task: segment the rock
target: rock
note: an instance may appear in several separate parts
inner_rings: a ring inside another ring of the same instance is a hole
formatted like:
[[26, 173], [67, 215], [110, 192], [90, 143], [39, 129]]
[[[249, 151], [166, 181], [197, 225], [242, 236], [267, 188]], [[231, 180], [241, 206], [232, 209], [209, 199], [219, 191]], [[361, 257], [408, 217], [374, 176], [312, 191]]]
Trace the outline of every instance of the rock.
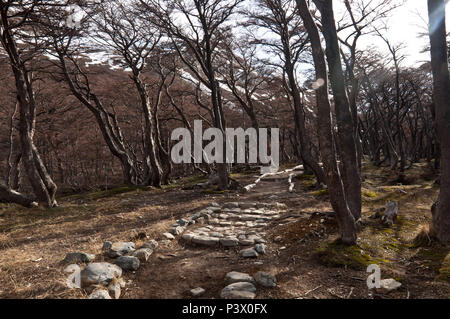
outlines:
[[239, 204], [239, 205], [241, 209], [245, 209], [254, 208], [256, 205], [256, 203], [252, 202], [242, 202], [240, 203]]
[[241, 251], [240, 253], [242, 257], [247, 258], [256, 258], [258, 257], [258, 253], [253, 248], [250, 248], [242, 250]]
[[100, 263], [94, 263], [90, 264], [85, 268], [81, 271], [80, 275], [81, 279], [81, 286], [86, 287], [97, 284], [101, 285], [106, 286], [112, 281], [122, 276], [122, 269], [116, 265], [104, 262]]
[[135, 244], [132, 242], [116, 242], [118, 243], [113, 243], [111, 247], [108, 251], [108, 256], [112, 258], [114, 258], [122, 256], [132, 252], [135, 250]]
[[163, 233], [162, 236], [167, 239], [170, 240], [174, 240], [175, 238], [173, 234], [169, 233]]
[[231, 247], [238, 246], [239, 242], [239, 240], [237, 238], [233, 237], [228, 237], [226, 238], [221, 238], [220, 240], [220, 244], [225, 247]]
[[388, 203], [382, 217], [381, 218], [383, 224], [387, 226], [392, 226], [397, 219], [398, 213], [398, 202], [395, 201], [393, 202]]
[[272, 288], [277, 286], [275, 276], [271, 275], [271, 274], [260, 271], [254, 275], [254, 277], [255, 281], [260, 285], [264, 287], [267, 287]]
[[195, 297], [198, 297], [204, 294], [205, 293], [205, 289], [204, 289], [200, 287], [190, 290], [191, 295]]
[[88, 299], [112, 299], [109, 294], [107, 290], [103, 289], [96, 289], [89, 295]]
[[230, 202], [226, 203], [221, 207], [230, 209], [233, 208], [239, 208], [239, 203], [237, 202]]
[[225, 287], [221, 292], [221, 298], [230, 299], [254, 299], [256, 295], [255, 292], [256, 292], [256, 288], [252, 283], [246, 282], [239, 282], [237, 283], [233, 283]]
[[149, 248], [155, 250], [158, 246], [158, 242], [155, 240], [151, 240], [147, 242], [142, 245], [142, 248]]
[[138, 258], [133, 256], [122, 256], [118, 258], [117, 258], [114, 263], [124, 270], [127, 271], [135, 271], [139, 268], [140, 264], [140, 262]]
[[102, 251], [106, 252], [110, 250], [112, 246], [112, 242], [108, 241], [104, 242], [104, 243], [102, 247]]
[[255, 243], [253, 239], [241, 239], [240, 241], [239, 239], [239, 244], [243, 246], [250, 246], [254, 244]]
[[192, 238], [192, 242], [196, 244], [208, 246], [214, 246], [218, 244], [219, 244], [219, 238], [204, 236], [195, 236]]
[[195, 236], [194, 234], [190, 233], [185, 233], [187, 234], [183, 234], [181, 237], [184, 241], [189, 242], [191, 242], [193, 237]]
[[141, 231], [139, 232], [135, 230], [133, 230], [132, 233], [131, 239], [134, 240], [138, 240], [147, 239], [148, 237], [146, 233], [147, 232]]
[[94, 260], [96, 256], [92, 254], [89, 254], [81, 252], [75, 252], [73, 253], [68, 253], [63, 261], [63, 262], [68, 263], [88, 263]]
[[383, 293], [388, 293], [394, 290], [396, 290], [402, 286], [402, 284], [394, 279], [390, 278], [391, 279], [382, 279], [380, 282], [380, 288], [376, 290]]
[[211, 204], [210, 202], [210, 206], [216, 207], [220, 207], [220, 205], [216, 202], [212, 202]]
[[174, 227], [169, 230], [169, 234], [170, 233], [175, 236], [179, 235], [184, 232], [184, 227], [178, 226], [179, 227]]
[[278, 243], [282, 241], [282, 237], [280, 236], [276, 236], [273, 241], [277, 243]]
[[238, 272], [234, 271], [227, 273], [225, 277], [228, 282], [230, 283], [243, 282], [247, 282], [254, 283], [255, 281], [253, 277], [245, 273]]
[[187, 226], [190, 222], [189, 220], [185, 219], [181, 218], [183, 219], [179, 219], [177, 222], [178, 225], [183, 226]]
[[219, 238], [223, 238], [225, 236], [221, 233], [217, 232], [212, 232], [211, 231], [210, 236]]
[[113, 299], [119, 299], [121, 294], [121, 284], [118, 282], [120, 281], [114, 281], [109, 284], [108, 289], [109, 295], [112, 296]]
[[133, 252], [132, 256], [137, 257], [140, 261], [141, 262], [146, 262], [149, 258], [153, 252], [153, 250], [149, 248], [142, 248], [140, 249], [139, 249], [134, 252]]
[[255, 247], [256, 252], [259, 254], [265, 254], [266, 252], [266, 246], [263, 244], [256, 244]]

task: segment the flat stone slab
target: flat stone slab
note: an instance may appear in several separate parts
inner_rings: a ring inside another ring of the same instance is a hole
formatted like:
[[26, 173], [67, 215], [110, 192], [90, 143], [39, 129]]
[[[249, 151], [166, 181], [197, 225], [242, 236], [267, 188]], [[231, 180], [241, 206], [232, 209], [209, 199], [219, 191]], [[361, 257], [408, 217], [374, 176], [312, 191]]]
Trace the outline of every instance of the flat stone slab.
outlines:
[[234, 247], [239, 245], [239, 240], [237, 238], [233, 237], [226, 237], [228, 238], [224, 238], [220, 239], [220, 244], [225, 247]]
[[226, 279], [229, 283], [246, 282], [254, 283], [255, 281], [253, 277], [248, 274], [234, 271], [227, 273], [225, 277]]
[[192, 239], [192, 243], [193, 243], [206, 246], [214, 246], [218, 244], [219, 244], [219, 238], [203, 236], [194, 236]]
[[246, 282], [239, 282], [237, 283], [233, 283], [225, 287], [221, 292], [221, 298], [228, 299], [254, 299], [256, 295], [255, 292], [256, 292], [256, 288], [252, 283]]
[[242, 251], [240, 253], [242, 257], [247, 258], [257, 258], [259, 256], [255, 249], [251, 248], [247, 248], [249, 249], [240, 250]]

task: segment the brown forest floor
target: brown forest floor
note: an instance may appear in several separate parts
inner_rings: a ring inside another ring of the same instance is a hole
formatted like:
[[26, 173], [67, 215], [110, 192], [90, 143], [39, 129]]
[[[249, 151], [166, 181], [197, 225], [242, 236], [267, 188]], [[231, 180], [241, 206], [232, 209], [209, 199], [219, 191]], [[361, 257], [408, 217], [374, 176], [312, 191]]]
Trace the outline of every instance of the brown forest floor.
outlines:
[[[104, 240], [124, 241], [133, 239], [134, 230], [143, 231], [156, 240], [176, 220], [206, 206], [211, 202], [243, 201], [282, 202], [288, 206], [289, 212], [281, 221], [272, 223], [268, 230], [268, 253], [258, 258], [262, 265], [255, 265], [254, 260], [241, 259], [234, 249], [208, 249], [191, 246], [177, 240], [166, 246], [161, 246], [137, 272], [126, 274], [127, 287], [120, 298], [190, 298], [188, 290], [201, 286], [208, 292], [201, 298], [218, 298], [221, 289], [225, 286], [224, 277], [228, 271], [240, 271], [252, 274], [260, 270], [271, 272], [277, 276], [278, 287], [273, 289], [259, 289], [256, 298], [450, 298], [450, 283], [439, 275], [439, 269], [450, 249], [435, 244], [431, 247], [413, 247], [412, 240], [431, 219], [430, 207], [437, 196], [439, 188], [425, 164], [416, 164], [406, 173], [401, 185], [398, 177], [386, 168], [377, 168], [365, 165], [363, 172], [363, 213], [365, 222], [359, 232], [358, 246], [347, 250], [327, 244], [336, 239], [336, 225], [333, 218], [314, 213], [331, 211], [326, 192], [314, 188], [314, 177], [299, 174], [295, 179], [296, 191], [288, 194], [286, 177], [264, 180], [248, 194], [183, 189], [201, 180], [195, 177], [180, 180], [172, 185], [159, 190], [148, 188], [123, 188], [60, 198], [60, 207], [53, 209], [24, 209], [14, 205], [0, 204], [0, 298], [80, 298], [85, 295], [82, 291], [67, 288], [65, 284], [67, 276], [61, 261], [68, 252], [81, 251], [98, 254], [96, 261], [104, 260], [100, 253]], [[399, 290], [387, 295], [370, 296], [366, 284], [366, 266], [371, 263], [381, 264], [382, 278], [394, 278], [404, 284]], [[399, 222], [391, 228], [384, 228], [375, 220], [367, 219], [376, 208], [383, 207], [390, 200], [399, 200]], [[244, 184], [254, 180], [256, 174], [241, 174], [233, 176]], [[272, 241], [277, 235], [283, 237], [279, 243]]]

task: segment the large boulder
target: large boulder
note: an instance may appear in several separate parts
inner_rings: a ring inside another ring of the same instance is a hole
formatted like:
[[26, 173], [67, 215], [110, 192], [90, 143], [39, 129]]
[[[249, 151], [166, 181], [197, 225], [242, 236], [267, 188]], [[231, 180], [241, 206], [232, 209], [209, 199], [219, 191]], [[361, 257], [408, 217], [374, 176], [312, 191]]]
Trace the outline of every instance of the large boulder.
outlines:
[[117, 242], [112, 244], [107, 253], [109, 257], [114, 258], [122, 256], [130, 253], [134, 251], [135, 251], [135, 244], [132, 242]]
[[107, 286], [111, 282], [116, 279], [120, 278], [122, 274], [122, 269], [116, 265], [104, 262], [94, 263], [90, 264], [82, 270], [80, 274], [81, 284], [82, 288], [94, 285], [98, 285]]
[[255, 292], [256, 292], [256, 288], [252, 283], [246, 282], [236, 282], [238, 283], [233, 283], [225, 287], [221, 292], [221, 298], [228, 299], [254, 299], [256, 295]]

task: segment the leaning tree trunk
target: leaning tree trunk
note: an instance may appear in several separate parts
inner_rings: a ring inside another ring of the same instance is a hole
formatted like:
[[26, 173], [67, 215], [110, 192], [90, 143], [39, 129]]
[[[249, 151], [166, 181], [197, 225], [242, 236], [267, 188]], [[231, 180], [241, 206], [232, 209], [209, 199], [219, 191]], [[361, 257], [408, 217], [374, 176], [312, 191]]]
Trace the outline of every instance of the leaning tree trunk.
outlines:
[[323, 28], [323, 32], [326, 42], [326, 52], [330, 73], [330, 83], [334, 94], [336, 115], [338, 130], [337, 138], [339, 147], [339, 154], [342, 161], [343, 172], [342, 176], [347, 200], [350, 209], [355, 219], [361, 218], [361, 208], [362, 204], [361, 197], [361, 181], [355, 136], [354, 122], [346, 89], [345, 78], [342, 67], [340, 52], [333, 10], [332, 4], [332, 0], [313, 0], [321, 13], [321, 19]]
[[435, 117], [438, 137], [440, 144], [441, 159], [440, 164], [440, 194], [433, 210], [432, 226], [431, 231], [440, 241], [446, 243], [450, 242], [450, 90], [450, 83], [448, 65], [448, 57], [446, 37], [445, 14], [446, 0], [428, 0], [428, 8], [431, 50], [431, 62], [433, 77], [433, 96], [435, 107], [436, 116]]
[[340, 236], [343, 243], [350, 244], [355, 244], [357, 238], [355, 220], [347, 204], [346, 196], [344, 188], [337, 163], [332, 127], [331, 108], [328, 92], [328, 77], [324, 53], [322, 48], [318, 29], [312, 17], [305, 0], [297, 0], [299, 12], [303, 20], [311, 42], [317, 79], [322, 79], [325, 83], [316, 91], [316, 95], [318, 110], [318, 124], [320, 151], [324, 166], [327, 185], [331, 203], [333, 208], [336, 213], [340, 231]]
[[8, 187], [1, 184], [0, 185], [0, 200], [3, 200], [7, 202], [16, 203], [25, 207], [31, 208], [33, 207], [37, 207], [38, 204], [30, 198]]

